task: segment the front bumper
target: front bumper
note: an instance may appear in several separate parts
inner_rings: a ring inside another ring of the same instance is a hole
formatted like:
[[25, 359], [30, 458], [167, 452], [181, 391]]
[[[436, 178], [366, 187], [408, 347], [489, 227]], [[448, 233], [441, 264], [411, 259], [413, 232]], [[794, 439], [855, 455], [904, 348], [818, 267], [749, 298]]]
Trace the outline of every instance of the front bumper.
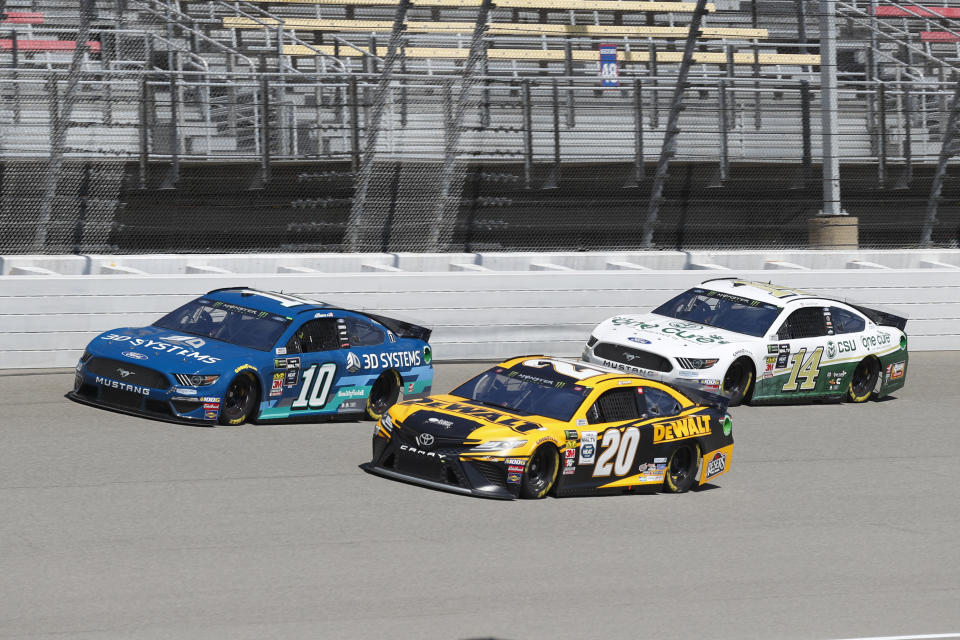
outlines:
[[590, 347], [585, 347], [581, 357], [586, 362], [618, 370], [645, 378], [673, 385], [682, 385], [712, 393], [720, 393], [722, 384], [723, 373], [716, 364], [708, 369], [693, 370], [679, 369], [673, 359], [664, 357], [665, 360], [670, 360], [673, 367], [671, 371], [665, 372], [631, 365], [613, 360], [598, 357]]
[[418, 447], [401, 442], [397, 437], [386, 438], [375, 434], [373, 441], [373, 457], [370, 463], [361, 464], [360, 468], [369, 473], [426, 487], [455, 493], [495, 499], [510, 500], [517, 499], [519, 492], [520, 482], [509, 482], [507, 477], [519, 480], [519, 476], [507, 472], [507, 466], [502, 462], [464, 458], [454, 449], [443, 449], [436, 451], [424, 451]]
[[[169, 385], [164, 388], [126, 383], [91, 372], [84, 362], [77, 365], [73, 390], [67, 394], [68, 398], [77, 402], [123, 413], [171, 422], [200, 425], [215, 425], [219, 419], [220, 398], [215, 396], [200, 396], [206, 389], [185, 388]], [[155, 371], [154, 379], [166, 384], [160, 379], [167, 376]]]

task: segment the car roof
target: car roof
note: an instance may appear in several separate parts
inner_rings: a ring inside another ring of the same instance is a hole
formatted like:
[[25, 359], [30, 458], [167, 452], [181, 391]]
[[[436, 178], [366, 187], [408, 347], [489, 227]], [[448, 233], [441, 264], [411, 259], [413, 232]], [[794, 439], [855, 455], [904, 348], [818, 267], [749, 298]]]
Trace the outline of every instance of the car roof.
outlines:
[[541, 355], [526, 355], [512, 358], [498, 364], [497, 366], [507, 369], [523, 364], [526, 360], [536, 360], [559, 364], [560, 367], [554, 366], [554, 370], [563, 375], [563, 367], [572, 367], [581, 373], [597, 372], [578, 379], [586, 386], [595, 386], [599, 383], [610, 379], [625, 378], [644, 380], [646, 379], [634, 374], [596, 364], [570, 358], [563, 358]]
[[251, 308], [275, 314], [289, 317], [305, 311], [313, 311], [332, 308], [329, 304], [280, 293], [263, 291], [242, 287], [216, 289], [201, 297], [209, 299]]
[[779, 306], [783, 306], [795, 300], [812, 298], [830, 300], [829, 298], [824, 298], [818, 294], [790, 287], [778, 285], [768, 282], [752, 281], [735, 277], [727, 277], [704, 280], [699, 287], [707, 290], [728, 293]]

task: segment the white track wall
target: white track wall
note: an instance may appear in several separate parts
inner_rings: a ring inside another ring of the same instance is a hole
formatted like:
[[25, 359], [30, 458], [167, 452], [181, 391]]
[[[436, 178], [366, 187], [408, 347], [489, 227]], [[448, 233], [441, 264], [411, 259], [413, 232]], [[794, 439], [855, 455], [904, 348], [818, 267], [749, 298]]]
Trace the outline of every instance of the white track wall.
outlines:
[[[564, 254], [577, 262], [568, 267], [557, 256], [492, 254], [487, 266], [470, 254], [458, 257], [444, 256], [446, 271], [398, 271], [397, 261], [365, 256], [364, 264], [348, 265], [352, 272], [324, 273], [293, 264], [277, 273], [221, 273], [234, 270], [206, 264], [189, 268], [190, 257], [177, 256], [180, 272], [140, 276], [135, 266], [125, 275], [56, 275], [46, 266], [11, 267], [8, 260], [0, 277], [0, 368], [72, 367], [88, 341], [102, 331], [118, 327], [147, 325], [169, 310], [209, 290], [235, 285], [297, 294], [349, 308], [418, 320], [434, 329], [432, 342], [437, 360], [504, 358], [511, 355], [540, 353], [577, 356], [595, 323], [621, 312], [645, 312], [679, 292], [711, 277], [736, 276], [806, 289], [867, 304], [879, 304], [909, 316], [907, 327], [911, 350], [960, 350], [960, 267], [960, 254], [951, 254], [946, 262], [927, 255], [922, 268], [892, 268], [880, 262], [846, 259], [838, 269], [813, 270], [798, 262], [766, 260], [762, 268], [727, 270], [716, 255], [697, 263], [687, 258], [677, 269], [653, 270], [619, 255], [594, 266], [590, 254]], [[430, 256], [405, 264], [441, 268]], [[918, 263], [892, 253], [887, 264]], [[142, 267], [150, 257], [136, 256]], [[113, 269], [124, 268], [115, 257]], [[67, 261], [78, 256], [46, 259]], [[492, 270], [494, 263], [510, 270]], [[574, 270], [584, 265], [594, 270]], [[669, 257], [659, 253], [659, 262]]]

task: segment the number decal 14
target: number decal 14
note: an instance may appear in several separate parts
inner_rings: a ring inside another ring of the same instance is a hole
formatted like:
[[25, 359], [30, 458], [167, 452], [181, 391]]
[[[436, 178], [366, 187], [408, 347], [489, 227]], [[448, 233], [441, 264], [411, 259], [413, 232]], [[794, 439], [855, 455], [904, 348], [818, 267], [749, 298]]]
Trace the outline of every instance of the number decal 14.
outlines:
[[[812, 352], [809, 357], [805, 358], [806, 354], [806, 348], [800, 349], [793, 357], [793, 366], [787, 381], [782, 388], [783, 392], [800, 390], [805, 391], [813, 390], [816, 385], [816, 380], [820, 370], [820, 363], [824, 348], [821, 346]], [[798, 385], [798, 378], [803, 380]]]

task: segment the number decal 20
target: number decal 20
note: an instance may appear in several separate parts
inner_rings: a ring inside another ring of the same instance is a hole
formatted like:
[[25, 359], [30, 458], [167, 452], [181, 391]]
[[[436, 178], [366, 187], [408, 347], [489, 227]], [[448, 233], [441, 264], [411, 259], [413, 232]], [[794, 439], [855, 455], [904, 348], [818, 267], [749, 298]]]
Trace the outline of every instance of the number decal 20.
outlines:
[[618, 429], [608, 429], [604, 434], [601, 444], [603, 450], [598, 459], [593, 473], [593, 477], [605, 477], [610, 476], [612, 470], [615, 476], [626, 476], [630, 470], [635, 457], [640, 438], [640, 433], [638, 427], [628, 427], [622, 432]]
[[302, 373], [303, 385], [298, 397], [291, 405], [291, 409], [319, 409], [324, 407], [328, 400], [330, 391], [336, 371], [336, 366], [333, 362], [320, 365], [314, 364]]
[[[820, 370], [820, 363], [824, 348], [821, 346], [812, 352], [809, 357], [805, 359], [806, 351], [805, 347], [801, 349], [793, 356], [793, 366], [787, 381], [782, 387], [782, 391], [806, 391], [813, 390], [816, 385], [816, 380]], [[798, 386], [798, 378], [804, 379]]]

